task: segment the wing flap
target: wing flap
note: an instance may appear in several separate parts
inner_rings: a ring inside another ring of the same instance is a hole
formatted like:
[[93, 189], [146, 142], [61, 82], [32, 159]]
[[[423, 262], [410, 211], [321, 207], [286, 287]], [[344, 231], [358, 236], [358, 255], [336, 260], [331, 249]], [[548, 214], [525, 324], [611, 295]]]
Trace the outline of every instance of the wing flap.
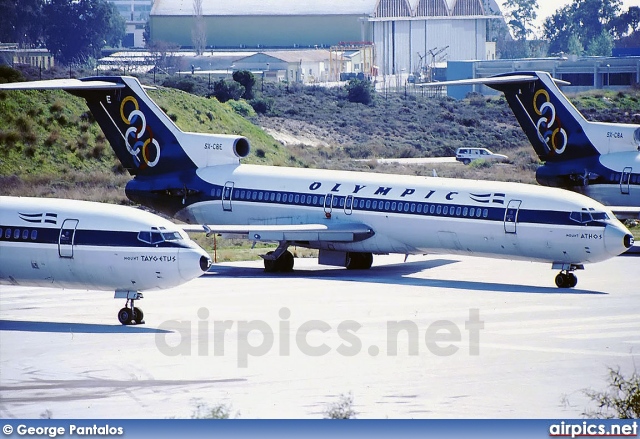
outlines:
[[335, 225], [317, 224], [281, 225], [177, 225], [187, 232], [203, 232], [209, 234], [213, 233], [227, 235], [242, 236], [249, 240], [274, 242], [287, 241], [317, 241], [350, 242], [360, 241], [374, 235], [374, 231], [369, 226], [359, 223], [348, 223]]

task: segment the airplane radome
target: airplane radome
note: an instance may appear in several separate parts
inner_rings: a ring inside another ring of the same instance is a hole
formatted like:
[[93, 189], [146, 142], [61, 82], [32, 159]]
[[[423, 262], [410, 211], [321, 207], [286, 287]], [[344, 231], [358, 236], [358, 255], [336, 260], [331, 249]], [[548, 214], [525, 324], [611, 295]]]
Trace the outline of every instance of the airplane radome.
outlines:
[[278, 242], [277, 249], [263, 256], [266, 272], [290, 271], [295, 261], [288, 249], [291, 245], [319, 249], [319, 264], [344, 266], [350, 269], [369, 269], [375, 254], [399, 253], [403, 254], [448, 253], [547, 262], [560, 271], [555, 280], [558, 287], [574, 287], [578, 281], [573, 271], [583, 268], [585, 263], [595, 263], [621, 254], [633, 244], [633, 237], [605, 206], [585, 196], [555, 188], [510, 183], [248, 165], [239, 164], [250, 152], [249, 140], [241, 136], [182, 132], [147, 94], [137, 79], [130, 77], [102, 77], [77, 80], [54, 80], [0, 85], [0, 89], [62, 89], [84, 98], [122, 164], [134, 178], [126, 185], [126, 194], [131, 200], [195, 225], [190, 229], [239, 236], [255, 241]]
[[129, 207], [82, 201], [46, 198], [11, 197], [1, 196], [0, 201], [0, 284], [78, 289], [115, 290], [115, 298], [126, 299], [125, 307], [117, 314], [121, 324], [143, 323], [143, 311], [133, 304], [142, 297], [141, 291], [175, 287], [199, 276], [210, 267], [209, 255], [190, 239], [186, 233], [169, 221], [148, 212]]

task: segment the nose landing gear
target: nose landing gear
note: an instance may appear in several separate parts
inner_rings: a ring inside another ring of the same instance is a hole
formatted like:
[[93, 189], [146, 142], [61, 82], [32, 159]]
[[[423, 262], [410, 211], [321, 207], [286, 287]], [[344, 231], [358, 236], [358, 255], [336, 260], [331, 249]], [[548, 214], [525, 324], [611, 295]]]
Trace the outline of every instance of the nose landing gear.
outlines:
[[555, 281], [556, 286], [560, 288], [572, 288], [576, 286], [578, 281], [577, 277], [572, 271], [584, 269], [584, 265], [579, 264], [553, 263], [552, 269], [561, 269], [560, 273], [556, 276]]
[[126, 305], [118, 312], [118, 319], [120, 323], [124, 325], [139, 324], [144, 324], [144, 312], [139, 308], [134, 306], [135, 300], [139, 300], [144, 297], [141, 293], [133, 291], [116, 291], [114, 298], [126, 298]]

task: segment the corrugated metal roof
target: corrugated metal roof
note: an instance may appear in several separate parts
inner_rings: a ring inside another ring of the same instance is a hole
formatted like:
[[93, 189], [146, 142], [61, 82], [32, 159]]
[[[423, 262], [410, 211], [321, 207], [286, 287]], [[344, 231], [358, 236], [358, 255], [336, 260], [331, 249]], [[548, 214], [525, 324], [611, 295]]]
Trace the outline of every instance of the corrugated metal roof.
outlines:
[[[249, 15], [368, 15], [373, 12], [378, 0], [314, 0], [310, 1], [296, 0], [203, 0], [202, 5], [203, 15], [232, 15], [236, 16]], [[193, 15], [193, 0], [155, 0], [152, 10], [151, 15]]]

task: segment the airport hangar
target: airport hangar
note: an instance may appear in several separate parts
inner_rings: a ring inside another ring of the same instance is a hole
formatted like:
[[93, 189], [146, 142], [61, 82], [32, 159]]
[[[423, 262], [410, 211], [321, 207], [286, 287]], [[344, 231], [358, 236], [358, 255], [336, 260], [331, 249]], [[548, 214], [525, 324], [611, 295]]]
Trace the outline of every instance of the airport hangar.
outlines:
[[[337, 2], [333, 0], [316, 0], [309, 2], [294, 0], [202, 0], [202, 14], [206, 30], [206, 46], [215, 50], [226, 49], [307, 48], [329, 48], [345, 42], [372, 42], [375, 49], [372, 76], [415, 72], [431, 50], [447, 48], [440, 54], [439, 60], [484, 60], [492, 57], [491, 50], [495, 43], [487, 42], [487, 24], [490, 20], [503, 19], [495, 0], [348, 0]], [[185, 47], [192, 46], [192, 30], [195, 24], [192, 0], [155, 0], [150, 16], [151, 40], [170, 42]]]

